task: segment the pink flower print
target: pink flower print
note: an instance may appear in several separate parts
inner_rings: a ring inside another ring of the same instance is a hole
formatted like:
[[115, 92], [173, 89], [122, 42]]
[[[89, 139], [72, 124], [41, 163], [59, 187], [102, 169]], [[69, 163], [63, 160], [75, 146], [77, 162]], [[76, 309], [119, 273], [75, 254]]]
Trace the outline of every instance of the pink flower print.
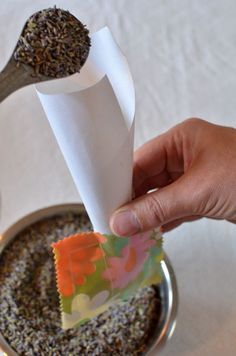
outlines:
[[120, 257], [112, 257], [108, 258], [108, 268], [104, 271], [103, 275], [104, 279], [111, 281], [112, 287], [115, 288], [124, 288], [132, 281], [136, 278], [142, 269], [144, 264], [149, 256], [149, 248], [155, 244], [155, 240], [149, 238], [152, 233], [146, 232], [147, 233], [137, 234], [129, 238], [129, 242], [122, 250]]

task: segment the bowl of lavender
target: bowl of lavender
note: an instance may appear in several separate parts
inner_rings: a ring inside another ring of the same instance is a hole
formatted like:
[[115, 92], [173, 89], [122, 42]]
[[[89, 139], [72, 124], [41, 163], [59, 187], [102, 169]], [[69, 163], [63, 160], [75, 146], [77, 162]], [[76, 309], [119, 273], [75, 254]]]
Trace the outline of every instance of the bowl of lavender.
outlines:
[[20, 220], [0, 236], [0, 356], [2, 351], [7, 355], [108, 355], [150, 355], [160, 350], [171, 336], [175, 327], [178, 301], [176, 281], [173, 270], [166, 255], [162, 263], [163, 280], [160, 284], [140, 289], [137, 293], [125, 301], [115, 305], [78, 328], [63, 330], [61, 324], [59, 302], [55, 278], [54, 263], [52, 253], [51, 244], [65, 236], [79, 232], [91, 230], [91, 224], [83, 206], [79, 204], [67, 204], [47, 208], [37, 211]]

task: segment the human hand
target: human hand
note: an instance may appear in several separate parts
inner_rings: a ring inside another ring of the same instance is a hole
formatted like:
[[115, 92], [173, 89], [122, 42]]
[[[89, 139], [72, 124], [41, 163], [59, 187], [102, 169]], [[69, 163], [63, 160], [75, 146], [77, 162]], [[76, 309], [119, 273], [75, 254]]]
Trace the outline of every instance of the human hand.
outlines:
[[[171, 129], [165, 133], [153, 139], [145, 144], [135, 152], [134, 163], [133, 183], [136, 199], [117, 210], [111, 217], [110, 226], [114, 233], [121, 236], [126, 236], [159, 227], [165, 232], [179, 225], [184, 222], [191, 221], [204, 217], [219, 219], [224, 219], [236, 223], [236, 129], [211, 124], [199, 119], [189, 119]], [[152, 189], [158, 190], [148, 193]]]

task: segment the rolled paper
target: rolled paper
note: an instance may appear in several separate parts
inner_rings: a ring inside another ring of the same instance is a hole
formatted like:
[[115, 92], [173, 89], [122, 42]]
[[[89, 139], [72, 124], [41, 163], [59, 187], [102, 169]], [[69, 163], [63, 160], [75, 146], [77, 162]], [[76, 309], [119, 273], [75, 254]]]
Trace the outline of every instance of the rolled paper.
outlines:
[[103, 233], [110, 234], [109, 219], [114, 210], [130, 200], [132, 195], [132, 178], [133, 156], [134, 128], [135, 99], [133, 82], [126, 59], [114, 40], [109, 29], [106, 27], [91, 36], [91, 49], [87, 60], [81, 72], [70, 77], [40, 84], [36, 86], [37, 91], [44, 110], [69, 169], [92, 223], [94, 230]]

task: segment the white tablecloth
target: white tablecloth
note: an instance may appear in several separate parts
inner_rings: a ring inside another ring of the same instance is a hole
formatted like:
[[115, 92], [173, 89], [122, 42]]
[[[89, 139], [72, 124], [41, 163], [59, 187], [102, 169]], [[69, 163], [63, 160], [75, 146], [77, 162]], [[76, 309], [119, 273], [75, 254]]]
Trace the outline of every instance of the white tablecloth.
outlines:
[[[105, 25], [109, 26], [128, 59], [131, 67], [136, 89], [136, 147], [180, 121], [190, 116], [201, 117], [216, 123], [234, 126], [236, 116], [236, 2], [232, 0], [130, 0], [71, 0], [69, 1], [57, 1], [57, 5], [69, 10], [80, 18], [93, 32]], [[235, 356], [236, 332], [236, 227], [228, 223], [203, 220], [179, 228], [165, 236], [165, 248], [173, 264], [179, 287], [179, 312], [176, 332], [161, 354], [165, 356]], [[28, 87], [9, 97], [0, 107], [0, 193], [1, 199], [0, 232], [19, 218], [32, 211], [49, 205], [68, 202], [76, 202], [80, 199], [42, 110], [33, 88]], [[26, 18], [34, 11], [54, 5], [56, 1], [36, 0], [9, 0], [0, 2], [0, 67], [3, 67], [11, 53]]]

